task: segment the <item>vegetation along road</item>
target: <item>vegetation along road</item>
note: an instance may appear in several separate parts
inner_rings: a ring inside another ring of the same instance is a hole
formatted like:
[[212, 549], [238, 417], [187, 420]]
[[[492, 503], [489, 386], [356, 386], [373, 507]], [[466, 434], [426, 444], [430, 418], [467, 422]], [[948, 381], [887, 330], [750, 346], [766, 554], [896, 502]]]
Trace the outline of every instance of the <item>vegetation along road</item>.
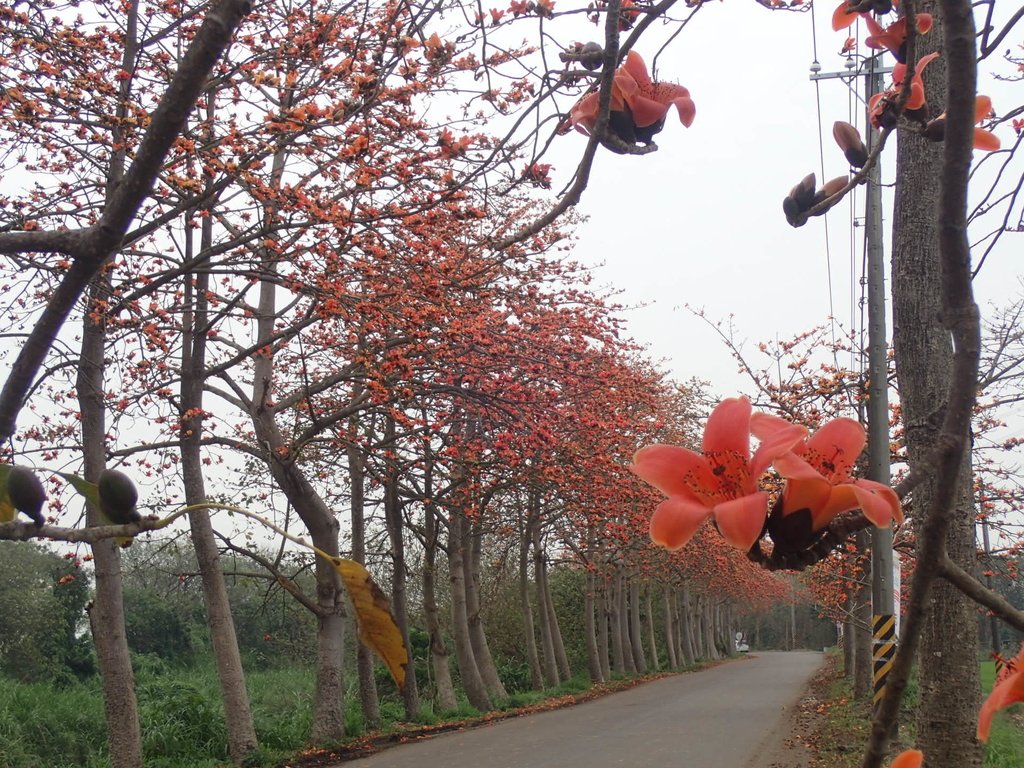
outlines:
[[813, 652], [765, 652], [695, 673], [672, 676], [573, 707], [498, 722], [491, 726], [454, 733], [390, 749], [371, 757], [345, 763], [345, 768], [419, 768], [442, 765], [446, 768], [616, 768], [620, 766], [655, 768], [746, 768], [760, 765], [767, 745], [777, 743], [778, 729], [787, 727], [790, 707], [796, 703], [806, 682], [822, 662], [822, 654]]

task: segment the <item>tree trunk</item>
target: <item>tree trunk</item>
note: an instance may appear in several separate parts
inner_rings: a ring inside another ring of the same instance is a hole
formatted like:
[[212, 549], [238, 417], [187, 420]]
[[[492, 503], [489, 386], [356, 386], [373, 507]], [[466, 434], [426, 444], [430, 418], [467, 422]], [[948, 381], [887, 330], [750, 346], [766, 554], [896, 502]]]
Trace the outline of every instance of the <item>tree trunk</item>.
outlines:
[[[449, 666], [449, 651], [442, 635], [436, 598], [436, 580], [435, 575], [438, 538], [437, 527], [438, 523], [437, 510], [430, 504], [425, 507], [425, 528], [423, 585], [424, 617], [430, 641], [431, 662], [434, 673], [438, 709], [442, 712], [455, 710], [458, 706]], [[431, 483], [428, 475], [425, 485], [428, 498], [432, 496]]]
[[396, 622], [410, 656], [402, 689], [401, 688], [406, 720], [417, 721], [420, 715], [420, 704], [414, 665], [412, 658], [407, 601], [407, 571], [405, 558], [403, 513], [398, 484], [398, 470], [393, 453], [395, 441], [395, 425], [393, 417], [389, 414], [385, 418], [384, 442], [390, 452], [387, 456], [384, 477], [384, 504], [385, 522], [389, 538], [393, 568], [392, 583], [392, 605]]
[[673, 608], [674, 598], [674, 590], [666, 584], [662, 586], [663, 609], [663, 622], [669, 666], [674, 670], [680, 667], [677, 651], [678, 644], [677, 635], [677, 624], [675, 618], [675, 612]]
[[853, 607], [855, 599], [855, 593], [851, 586], [846, 589], [847, 598], [845, 606], [845, 619], [843, 623], [843, 667], [844, 675], [848, 680], [853, 681], [855, 672], [855, 630], [853, 618]]
[[[119, 547], [114, 539], [105, 539], [91, 545], [94, 562], [95, 595], [89, 609], [90, 626], [96, 650], [104, 701], [109, 751], [113, 768], [141, 768], [143, 764], [141, 736], [130, 655], [125, 632]], [[90, 311], [85, 313], [76, 386], [79, 404], [85, 479], [95, 483], [105, 467], [106, 454], [105, 404], [104, 399], [106, 323], [99, 302], [105, 304], [109, 297], [109, 285], [106, 272], [102, 271], [93, 280], [89, 293], [89, 304], [98, 308], [99, 321], [94, 320]], [[104, 524], [98, 510], [87, 504], [87, 525]]]
[[621, 584], [619, 571], [617, 567], [606, 592], [607, 605], [612, 651], [612, 670], [617, 674], [626, 674], [625, 655], [622, 639], [623, 635], [621, 624], [623, 620], [620, 610], [620, 604], [619, 595], [621, 591]]
[[[350, 490], [350, 506], [352, 559], [365, 566], [365, 460], [357, 444], [359, 427], [357, 416], [353, 416], [349, 421], [347, 441], [347, 454]], [[379, 697], [376, 685], [374, 669], [375, 663], [373, 652], [360, 642], [357, 646], [357, 657], [356, 661], [360, 703], [364, 724], [369, 729], [379, 728], [381, 724]]]
[[534, 571], [538, 609], [538, 618], [543, 656], [543, 669], [545, 685], [549, 687], [557, 686], [560, 682], [559, 677], [551, 624], [551, 614], [548, 610], [545, 602], [548, 596], [547, 592], [544, 588], [545, 569], [544, 560], [544, 552], [538, 523], [533, 526], [531, 533], [532, 537], [534, 564]]
[[[518, 583], [520, 603], [520, 608], [524, 639], [531, 679], [531, 687], [535, 690], [540, 690], [544, 687], [544, 683], [536, 641], [536, 631], [533, 619], [533, 609], [530, 598], [529, 564], [531, 542], [529, 530], [522, 530], [520, 534], [519, 549], [519, 566]], [[532, 526], [529, 520], [524, 528], [528, 529]]]
[[593, 526], [588, 526], [587, 533], [587, 567], [585, 583], [584, 618], [585, 645], [587, 654], [588, 668], [588, 674], [592, 683], [600, 683], [605, 681], [600, 660], [598, 642], [596, 634], [595, 609], [595, 602], [596, 582], [594, 570], [594, 560], [596, 545], [596, 534]]
[[681, 653], [683, 662], [689, 665], [694, 664], [699, 656], [699, 652], [694, 642], [693, 622], [691, 620], [691, 613], [689, 589], [688, 585], [684, 583], [681, 596], [681, 608], [679, 612], [680, 630], [679, 634], [682, 642]]
[[487, 691], [492, 699], [505, 699], [509, 696], [501, 681], [487, 641], [484, 624], [480, 613], [481, 609], [479, 592], [481, 579], [482, 542], [483, 536], [479, 522], [473, 523], [466, 521], [464, 530], [466, 537], [464, 564], [466, 571], [464, 582], [471, 644], [476, 661]]
[[[951, 337], [943, 322], [936, 202], [939, 198], [943, 145], [915, 139], [898, 141], [893, 239], [892, 280], [895, 361], [910, 467], [919, 467], [936, 442], [945, 410], [952, 365]], [[980, 692], [975, 608], [968, 599], [941, 578], [932, 585], [919, 647], [919, 703], [917, 711], [917, 745], [927, 754], [928, 765], [937, 768], [971, 768], [981, 765], [982, 751], [974, 737]], [[971, 462], [968, 448], [960, 468], [954, 515], [946, 538], [949, 557], [968, 572], [975, 569], [974, 511], [971, 490]], [[946, 108], [946, 55], [934, 60], [923, 75], [931, 114], [938, 114]], [[917, 41], [919, 56], [943, 44], [944, 28], [938, 2], [923, 0], [915, 10], [933, 14], [933, 30]], [[932, 503], [938, 478], [931, 476], [913, 490], [915, 534], [921, 539], [920, 525]]]
[[648, 633], [649, 647], [649, 654], [651, 661], [651, 667], [657, 672], [660, 668], [656, 639], [655, 624], [652, 606], [651, 591], [649, 584], [645, 590], [645, 616]]
[[[198, 509], [188, 513], [192, 539], [201, 576], [207, 619], [224, 709], [230, 757], [234, 763], [241, 765], [258, 747], [227, 589], [219, 561], [220, 554], [208, 510]], [[203, 393], [204, 389], [209, 272], [201, 271], [194, 276], [186, 275], [184, 281], [185, 310], [182, 316], [182, 363], [180, 431], [183, 480], [186, 503], [191, 506], [207, 501], [202, 465], [201, 446], [203, 426]], [[203, 219], [201, 250], [212, 248], [212, 217], [206, 215]], [[192, 239], [189, 232], [186, 241], [186, 260], [192, 262]]]
[[548, 619], [551, 630], [552, 642], [560, 680], [565, 681], [571, 679], [572, 673], [568, 660], [552, 595], [548, 575], [546, 556], [542, 562], [542, 577], [539, 587], [544, 593], [544, 607], [548, 614]]
[[709, 595], [703, 595], [701, 601], [703, 609], [701, 615], [701, 625], [703, 632], [703, 644], [706, 650], [708, 658], [715, 660], [719, 659], [720, 655], [715, 643], [713, 618], [714, 616], [714, 609]]
[[493, 707], [478, 667], [471, 642], [466, 599], [464, 558], [465, 560], [463, 527], [469, 524], [460, 513], [455, 511], [450, 514], [449, 523], [448, 551], [449, 557], [449, 575], [451, 587], [452, 627], [458, 667], [463, 688], [471, 705], [482, 712], [488, 711]]
[[625, 672], [630, 675], [638, 674], [636, 660], [631, 640], [631, 635], [629, 601], [629, 585], [624, 572], [620, 567], [617, 574], [616, 589], [620, 619], [619, 627], [622, 636], [623, 658]]
[[595, 606], [597, 613], [597, 635], [598, 657], [603, 678], [608, 681], [611, 676], [609, 637], [608, 581], [603, 575], [601, 585], [596, 595]]
[[647, 663], [643, 649], [642, 632], [642, 625], [640, 607], [640, 583], [634, 578], [629, 580], [628, 596], [629, 600], [630, 630], [630, 643], [634, 665], [638, 674], [645, 674], [647, 670]]

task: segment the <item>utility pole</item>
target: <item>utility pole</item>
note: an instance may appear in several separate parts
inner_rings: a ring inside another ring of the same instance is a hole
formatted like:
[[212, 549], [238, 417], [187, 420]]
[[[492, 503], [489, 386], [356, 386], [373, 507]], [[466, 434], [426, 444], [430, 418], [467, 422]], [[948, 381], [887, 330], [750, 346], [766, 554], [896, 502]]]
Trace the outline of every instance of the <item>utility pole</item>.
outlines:
[[[868, 475], [870, 479], [889, 485], [890, 480], [889, 410], [888, 405], [888, 351], [886, 325], [885, 265], [882, 229], [880, 167], [877, 163], [867, 175], [865, 227], [868, 334]], [[886, 678], [891, 668], [896, 648], [894, 605], [894, 571], [891, 527], [883, 529], [871, 528], [872, 604], [874, 706], [878, 706], [884, 695]], [[883, 90], [883, 75], [892, 70], [881, 66], [881, 53], [861, 61], [861, 66], [854, 73], [851, 58], [847, 63], [849, 73], [821, 73], [817, 61], [812, 66], [811, 80], [864, 77], [866, 86], [865, 103], [870, 101], [871, 96]], [[877, 134], [866, 118], [867, 146], [870, 153], [877, 141]]]

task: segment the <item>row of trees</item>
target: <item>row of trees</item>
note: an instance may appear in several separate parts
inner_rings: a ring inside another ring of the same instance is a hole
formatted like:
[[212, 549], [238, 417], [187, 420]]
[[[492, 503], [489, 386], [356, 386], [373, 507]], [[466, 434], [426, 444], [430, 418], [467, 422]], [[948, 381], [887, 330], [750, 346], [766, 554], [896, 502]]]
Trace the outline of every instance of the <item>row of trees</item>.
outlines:
[[[621, 14], [618, 0], [590, 9], [605, 26], [600, 63], [559, 24], [583, 11], [515, 1], [505, 10], [452, 2], [180, 3], [102, 0], [72, 9], [32, 2], [0, 6], [0, 163], [22, 188], [0, 198], [0, 252], [8, 257], [4, 286], [12, 365], [0, 398], [0, 429], [15, 463], [80, 471], [91, 482], [108, 466], [121, 466], [142, 485], [144, 511], [162, 514], [186, 505], [234, 759], [242, 762], [256, 747], [237, 635], [220, 559], [223, 549], [247, 556], [316, 619], [314, 742], [343, 737], [345, 595], [332, 562], [319, 557], [306, 584], [283, 546], [269, 557], [259, 532], [208, 513], [213, 500], [255, 508], [334, 558], [344, 551], [386, 577], [399, 630], [410, 648], [413, 613], [421, 610], [440, 706], [454, 702], [449, 653], [468, 701], [484, 710], [505, 693], [481, 618], [484, 559], [500, 551], [516, 564], [526, 654], [533, 684], [563, 679], [569, 669], [550, 587], [551, 558], [570, 561], [585, 574], [584, 635], [590, 676], [645, 668], [646, 583], [662, 584], [663, 642], [677, 663], [727, 647], [728, 603], [779, 597], [788, 587], [711, 541], [676, 555], [653, 551], [645, 535], [655, 496], [632, 481], [625, 467], [636, 448], [652, 442], [691, 443], [704, 400], [700, 388], [670, 383], [623, 337], [612, 298], [588, 289], [586, 273], [570, 261], [572, 215], [599, 147], [639, 155], [657, 148], [627, 143], [638, 131], [649, 140], [663, 123], [636, 125], [639, 93], [659, 104], [659, 84], [635, 80], [627, 102], [615, 67], [658, 18], [682, 29], [693, 14], [672, 18], [673, 0]], [[958, 476], [977, 382], [964, 240], [939, 237], [930, 205], [944, 191], [943, 226], [963, 225], [974, 53], [949, 45], [948, 162], [920, 142], [901, 142], [894, 287], [897, 318], [896, 365], [914, 482], [915, 534], [924, 551], [910, 617], [911, 655], [951, 520], [950, 556], [967, 568], [974, 560], [969, 468], [963, 469], [957, 504], [943, 479]], [[141, 766], [141, 741], [124, 620], [120, 550], [110, 536], [155, 528], [155, 523], [104, 529], [101, 511], [87, 504], [84, 527], [62, 479], [49, 476], [51, 525], [2, 524], [0, 536], [88, 542], [96, 590], [90, 614], [115, 766]], [[974, 765], [972, 696], [944, 698], [946, 687], [971, 691], [974, 629], [972, 610], [953, 590], [930, 603], [923, 683], [922, 738], [940, 765]], [[573, 183], [553, 208], [539, 196], [551, 182], [544, 156], [577, 98], [596, 88], [600, 98]], [[363, 714], [375, 722], [372, 659], [362, 650], [358, 664]], [[945, 0], [949, 40], [972, 38], [963, 3]], [[417, 717], [417, 675], [407, 675], [402, 691], [407, 717]], [[941, 59], [926, 72], [930, 104], [942, 106], [934, 85], [946, 76]], [[442, 626], [439, 578], [447, 578], [451, 648]], [[870, 758], [877, 765], [888, 730], [882, 720]], [[940, 465], [936, 487], [921, 483], [923, 468]], [[960, 727], [933, 730], [951, 716]], [[958, 333], [954, 372], [950, 332]], [[928, 40], [944, 40], [940, 22]]]

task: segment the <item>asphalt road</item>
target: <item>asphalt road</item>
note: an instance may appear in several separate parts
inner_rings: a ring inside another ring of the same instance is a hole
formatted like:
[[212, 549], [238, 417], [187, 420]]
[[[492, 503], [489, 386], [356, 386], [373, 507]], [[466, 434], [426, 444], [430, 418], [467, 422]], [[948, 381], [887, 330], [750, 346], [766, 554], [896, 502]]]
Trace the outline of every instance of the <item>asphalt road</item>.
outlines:
[[374, 756], [344, 763], [344, 768], [657, 768], [750, 768], [762, 764], [765, 752], [778, 742], [778, 731], [786, 727], [790, 708], [796, 703], [808, 679], [822, 662], [822, 655], [814, 652], [762, 652], [703, 671], [668, 677], [573, 707], [501, 721], [485, 727], [440, 735], [430, 739], [386, 749]]

